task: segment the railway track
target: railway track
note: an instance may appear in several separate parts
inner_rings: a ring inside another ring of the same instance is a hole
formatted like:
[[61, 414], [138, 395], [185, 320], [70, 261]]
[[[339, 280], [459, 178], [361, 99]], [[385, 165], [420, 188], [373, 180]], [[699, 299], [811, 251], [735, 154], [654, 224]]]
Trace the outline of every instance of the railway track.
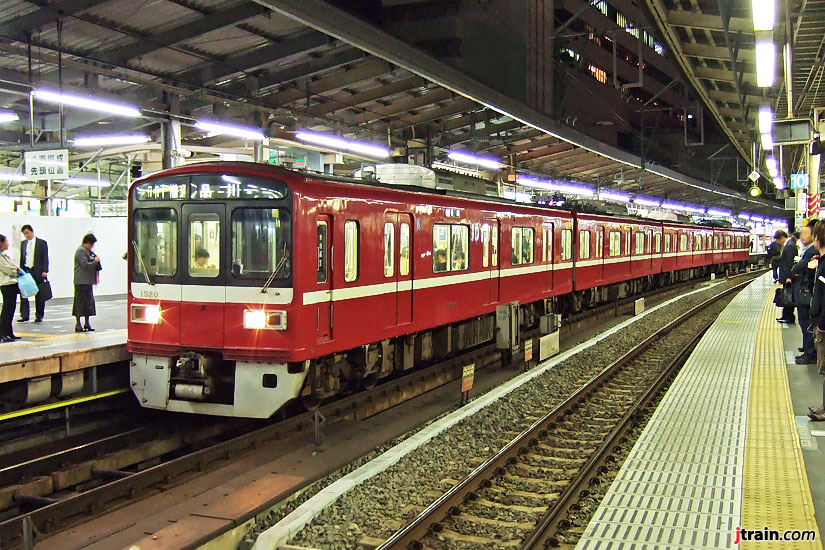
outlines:
[[576, 501], [589, 495], [589, 484], [598, 482], [598, 476], [614, 458], [612, 454], [627, 431], [633, 427], [635, 418], [674, 376], [715, 316], [702, 315], [710, 305], [744, 286], [738, 285], [688, 311], [627, 352], [591, 379], [576, 392], [539, 419], [429, 506], [412, 521], [378, 546], [379, 550], [422, 549], [518, 548], [522, 550], [557, 547], [571, 539], [568, 531], [572, 524], [567, 516], [578, 512]]
[[[226, 464], [272, 441], [284, 441], [292, 437], [305, 437], [313, 428], [313, 413], [304, 413], [260, 427], [260, 423], [247, 429], [239, 428], [236, 423], [232, 429], [243, 432], [235, 438], [228, 429], [214, 427], [198, 438], [190, 437], [185, 441], [170, 435], [175, 444], [160, 444], [143, 429], [129, 434], [114, 434], [101, 439], [41, 456], [19, 463], [7, 463], [0, 473], [0, 505], [4, 492], [10, 498], [5, 521], [0, 522], [0, 540], [5, 548], [11, 548], [56, 532], [109, 509], [117, 508], [151, 493], [163, 490]], [[474, 361], [479, 369], [500, 364], [499, 356], [489, 344], [415, 373], [322, 406], [319, 412], [329, 421], [366, 418], [404, 401], [450, 382], [460, 376], [461, 366]], [[632, 300], [625, 300], [620, 304], [601, 307], [596, 315], [608, 316], [632, 304]], [[21, 478], [40, 483], [41, 490], [32, 493], [12, 484]], [[645, 294], [649, 296], [675, 294], [683, 285]], [[130, 458], [113, 467], [112, 453], [128, 454]], [[308, 479], [292, 489], [298, 490], [316, 479]], [[43, 478], [51, 478], [52, 487], [43, 488]], [[120, 445], [127, 440], [131, 447], [126, 453]], [[334, 469], [344, 464], [330, 464]], [[571, 324], [563, 330], [573, 330]]]

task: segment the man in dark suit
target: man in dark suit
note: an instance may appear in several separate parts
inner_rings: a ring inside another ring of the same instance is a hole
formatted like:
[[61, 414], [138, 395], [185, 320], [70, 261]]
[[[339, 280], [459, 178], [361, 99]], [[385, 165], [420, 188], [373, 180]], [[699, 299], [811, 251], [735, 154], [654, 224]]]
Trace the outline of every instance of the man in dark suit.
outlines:
[[[779, 279], [780, 284], [789, 285], [792, 283], [792, 276], [791, 271], [796, 261], [796, 257], [799, 252], [797, 245], [800, 233], [794, 232], [783, 244], [783, 249], [778, 263]], [[794, 310], [793, 306], [783, 308], [782, 316], [776, 320], [781, 323], [795, 324]]]
[[766, 267], [770, 267], [772, 271], [774, 282], [778, 282], [778, 261], [780, 257], [782, 249], [782, 242], [787, 238], [787, 234], [783, 231], [780, 230], [775, 233], [773, 242], [766, 248], [766, 254], [765, 259]]
[[795, 358], [796, 364], [815, 364], [817, 360], [817, 354], [814, 341], [814, 336], [811, 330], [810, 309], [810, 299], [814, 285], [815, 267], [810, 267], [818, 262], [811, 262], [820, 255], [813, 243], [813, 229], [818, 220], [812, 218], [800, 232], [800, 240], [802, 247], [799, 261], [791, 268], [791, 275], [793, 282], [793, 295], [797, 308], [797, 316], [802, 334], [802, 346], [798, 349], [803, 353]]
[[[19, 266], [25, 271], [32, 274], [35, 281], [39, 285], [48, 278], [49, 264], [48, 245], [46, 241], [35, 237], [32, 225], [25, 224], [21, 229], [25, 239], [21, 245]], [[39, 293], [35, 297], [35, 303], [36, 309], [35, 322], [42, 322], [45, 311], [45, 302]], [[19, 323], [29, 321], [30, 311], [29, 300], [21, 298]]]

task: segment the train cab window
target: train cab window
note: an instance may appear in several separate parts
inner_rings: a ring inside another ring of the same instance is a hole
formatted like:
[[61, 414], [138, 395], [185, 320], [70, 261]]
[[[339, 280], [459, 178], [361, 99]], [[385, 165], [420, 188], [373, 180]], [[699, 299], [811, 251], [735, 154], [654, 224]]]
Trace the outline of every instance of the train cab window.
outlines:
[[643, 232], [636, 232], [635, 253], [637, 255], [643, 255], [645, 247], [645, 236]]
[[221, 234], [220, 219], [217, 214], [204, 213], [189, 215], [189, 265], [188, 272], [191, 277], [206, 278], [214, 278], [219, 276]]
[[392, 277], [394, 274], [394, 224], [388, 221], [384, 226], [384, 234], [383, 238], [384, 246], [384, 277]]
[[589, 230], [580, 230], [579, 235], [579, 259], [586, 259], [590, 258], [591, 249], [590, 246], [590, 237], [591, 235]]
[[668, 253], [671, 252], [672, 246], [672, 236], [670, 233], [666, 233], [664, 237], [665, 238], [664, 243], [664, 252]]
[[621, 233], [617, 231], [611, 231], [609, 234], [609, 257], [616, 257], [621, 255]]
[[135, 211], [135, 225], [134, 230], [135, 240], [130, 248], [136, 248], [134, 267], [135, 272], [149, 276], [170, 277], [177, 274], [177, 212], [172, 209], [159, 208], [157, 209], [140, 209]]
[[399, 255], [399, 272], [401, 276], [405, 276], [409, 275], [410, 269], [410, 227], [408, 223], [401, 223], [400, 230]]
[[572, 243], [573, 239], [572, 236], [573, 233], [571, 229], [563, 229], [561, 232], [561, 261], [566, 261], [572, 259]]
[[598, 229], [596, 233], [596, 243], [595, 254], [596, 258], [602, 258], [604, 250], [604, 229]]
[[482, 267], [489, 267], [490, 240], [490, 228], [489, 224], [483, 224], [481, 228], [482, 252]]
[[662, 237], [663, 236], [659, 233], [658, 233], [654, 235], [654, 253], [658, 254], [661, 253]]
[[467, 270], [469, 267], [468, 249], [469, 241], [469, 226], [453, 224], [434, 224], [433, 229], [433, 273]]
[[[288, 279], [291, 275], [292, 262], [291, 245], [291, 222], [289, 210], [274, 208], [235, 208], [231, 214], [232, 245], [231, 273], [235, 279], [281, 280]], [[318, 243], [318, 267], [317, 282], [325, 282], [327, 275], [326, 254], [328, 234], [327, 222], [319, 221], [316, 228]]]
[[491, 267], [498, 267], [498, 225], [493, 225], [491, 229]]
[[360, 232], [358, 223], [354, 220], [347, 220], [344, 225], [344, 282], [352, 282], [358, 280], [359, 270], [359, 234]]

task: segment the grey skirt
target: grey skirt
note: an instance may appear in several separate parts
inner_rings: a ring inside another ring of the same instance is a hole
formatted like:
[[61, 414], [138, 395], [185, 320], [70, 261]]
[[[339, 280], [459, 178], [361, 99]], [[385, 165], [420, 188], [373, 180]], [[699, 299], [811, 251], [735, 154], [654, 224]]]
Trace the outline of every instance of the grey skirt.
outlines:
[[92, 285], [76, 284], [74, 287], [74, 298], [72, 312], [72, 316], [79, 317], [92, 316], [96, 315], [96, 309]]

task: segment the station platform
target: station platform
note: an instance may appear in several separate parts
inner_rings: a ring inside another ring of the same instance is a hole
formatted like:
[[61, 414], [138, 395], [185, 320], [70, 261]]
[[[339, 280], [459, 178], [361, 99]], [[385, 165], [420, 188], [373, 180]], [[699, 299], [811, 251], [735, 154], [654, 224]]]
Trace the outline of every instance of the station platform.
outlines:
[[[809, 454], [816, 443], [818, 427], [825, 437], [825, 426], [807, 420], [807, 405], [819, 405], [822, 400], [822, 377], [816, 373], [816, 366], [800, 366], [792, 363], [800, 340], [798, 324], [785, 328], [775, 321], [778, 311], [772, 303], [773, 287], [769, 274], [765, 274], [737, 295], [705, 334], [648, 423], [576, 546], [577, 550], [608, 549], [613, 550], [668, 549], [673, 550], [733, 548], [822, 549], [816, 511], [825, 506], [825, 462], [819, 453]], [[800, 537], [802, 530], [815, 540], [788, 540], [783, 537]]]
[[92, 318], [92, 325], [96, 330], [91, 333], [74, 333], [75, 318], [71, 316], [72, 299], [58, 299], [47, 302], [45, 319], [42, 323], [27, 322], [23, 323], [17, 321], [19, 312], [15, 312], [14, 331], [21, 339], [12, 343], [0, 344], [0, 383], [22, 380], [109, 364], [127, 359], [126, 346], [126, 300], [124, 296], [104, 297], [96, 298], [97, 315]]

